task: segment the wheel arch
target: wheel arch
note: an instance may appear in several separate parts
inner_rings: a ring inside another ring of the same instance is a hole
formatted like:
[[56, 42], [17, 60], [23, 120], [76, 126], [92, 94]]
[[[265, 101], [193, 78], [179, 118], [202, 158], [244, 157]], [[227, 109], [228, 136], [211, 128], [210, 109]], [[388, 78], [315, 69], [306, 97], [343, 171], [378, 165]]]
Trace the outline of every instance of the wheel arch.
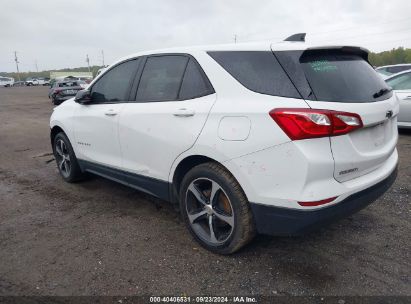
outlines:
[[51, 144], [54, 150], [54, 139], [57, 134], [61, 132], [62, 132], [67, 135], [65, 131], [60, 126], [56, 125], [52, 127], [50, 133], [50, 138]]
[[[184, 177], [187, 173], [190, 170], [194, 167], [201, 164], [209, 162], [213, 162], [218, 164], [223, 167], [238, 181], [234, 174], [221, 162], [211, 157], [199, 154], [191, 155], [187, 156], [181, 160], [179, 162], [175, 169], [172, 173], [172, 177], [170, 189], [170, 200], [173, 204], [178, 205], [179, 201], [179, 195], [181, 183]], [[239, 182], [240, 186], [241, 188], [241, 184]]]

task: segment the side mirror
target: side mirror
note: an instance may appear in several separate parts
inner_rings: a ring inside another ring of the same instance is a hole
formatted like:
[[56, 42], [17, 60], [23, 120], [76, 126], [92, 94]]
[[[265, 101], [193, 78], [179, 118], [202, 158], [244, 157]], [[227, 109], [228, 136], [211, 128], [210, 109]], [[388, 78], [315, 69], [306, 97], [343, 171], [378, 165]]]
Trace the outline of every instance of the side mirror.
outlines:
[[92, 99], [91, 100], [91, 95], [90, 91], [86, 90], [81, 90], [79, 91], [78, 91], [75, 97], [75, 102], [79, 103], [80, 104], [88, 104], [90, 103]]

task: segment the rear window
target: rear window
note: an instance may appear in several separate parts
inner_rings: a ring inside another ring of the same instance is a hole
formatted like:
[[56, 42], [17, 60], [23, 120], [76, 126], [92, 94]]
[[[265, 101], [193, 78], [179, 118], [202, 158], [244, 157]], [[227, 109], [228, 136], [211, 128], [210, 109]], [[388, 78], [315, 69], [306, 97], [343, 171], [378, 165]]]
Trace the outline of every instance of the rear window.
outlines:
[[245, 87], [255, 92], [269, 95], [296, 98], [302, 98], [271, 51], [215, 51], [207, 53], [223, 67], [226, 71]]
[[383, 99], [386, 99], [393, 94], [387, 90], [387, 94], [378, 93], [389, 88], [368, 62], [358, 55], [352, 54], [347, 54], [342, 52], [318, 51], [316, 52], [308, 52], [300, 58], [300, 62], [308, 82], [316, 99], [322, 101], [345, 102], [370, 102]]
[[401, 66], [397, 66], [387, 67], [386, 70], [392, 74], [395, 74], [403, 71], [410, 70], [411, 68], [410, 64], [409, 66], [405, 66], [399, 65]]

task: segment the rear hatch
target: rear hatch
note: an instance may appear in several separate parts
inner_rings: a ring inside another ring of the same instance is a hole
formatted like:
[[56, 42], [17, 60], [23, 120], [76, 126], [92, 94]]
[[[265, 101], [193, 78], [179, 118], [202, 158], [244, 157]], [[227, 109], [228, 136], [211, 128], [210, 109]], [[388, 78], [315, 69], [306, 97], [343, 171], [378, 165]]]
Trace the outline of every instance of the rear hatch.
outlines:
[[367, 60], [367, 52], [359, 48], [343, 47], [328, 49], [317, 49], [301, 51], [274, 51], [275, 55], [309, 106], [314, 109], [321, 109], [355, 113], [361, 116], [363, 127], [345, 135], [330, 137], [330, 144], [335, 164], [334, 177], [337, 181], [344, 182], [366, 174], [380, 167], [392, 154], [395, 148], [398, 136], [396, 120], [399, 109], [398, 102], [393, 95], [390, 89], [370, 65]]

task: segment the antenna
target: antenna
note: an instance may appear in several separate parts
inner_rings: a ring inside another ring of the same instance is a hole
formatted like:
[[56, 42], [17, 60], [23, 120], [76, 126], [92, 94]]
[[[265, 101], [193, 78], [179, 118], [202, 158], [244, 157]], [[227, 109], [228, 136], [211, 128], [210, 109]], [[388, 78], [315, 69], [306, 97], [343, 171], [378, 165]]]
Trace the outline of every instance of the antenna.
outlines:
[[19, 65], [18, 67], [19, 62], [17, 56], [17, 51], [14, 51], [14, 53], [15, 59], [14, 59], [16, 63], [17, 73], [17, 75], [20, 82], [20, 77], [19, 73], [20, 75], [19, 69]]
[[104, 68], [105, 64], [105, 61], [104, 58], [105, 60], [104, 55], [104, 50], [101, 50], [102, 58], [102, 64]]
[[305, 42], [305, 39], [306, 33], [299, 33], [292, 35], [286, 38], [284, 41], [302, 42]]

